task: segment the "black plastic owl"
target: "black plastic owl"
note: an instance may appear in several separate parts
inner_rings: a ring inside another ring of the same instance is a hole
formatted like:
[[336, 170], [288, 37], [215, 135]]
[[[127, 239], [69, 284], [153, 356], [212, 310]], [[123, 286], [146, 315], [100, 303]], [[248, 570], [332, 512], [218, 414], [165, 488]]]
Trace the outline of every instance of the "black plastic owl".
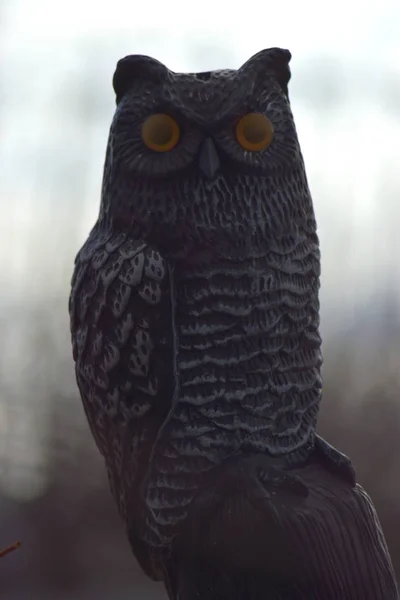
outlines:
[[[92, 433], [106, 463], [112, 492], [127, 526], [131, 545], [144, 570], [155, 579], [166, 579], [167, 564], [196, 503], [212, 507], [215, 489], [245, 490], [244, 475], [249, 478], [249, 489], [267, 490], [269, 484], [302, 501], [308, 496], [308, 486], [291, 471], [299, 465], [317, 462], [352, 489], [355, 475], [349, 460], [314, 434], [322, 387], [318, 297], [320, 258], [314, 211], [288, 97], [290, 52], [278, 48], [259, 52], [238, 69], [191, 74], [173, 73], [156, 60], [143, 56], [129, 56], [119, 62], [113, 80], [118, 104], [109, 135], [99, 218], [77, 257], [70, 301], [72, 339], [77, 381]], [[179, 597], [172, 577], [166, 584], [171, 597]], [[246, 467], [235, 464], [238, 456]]]

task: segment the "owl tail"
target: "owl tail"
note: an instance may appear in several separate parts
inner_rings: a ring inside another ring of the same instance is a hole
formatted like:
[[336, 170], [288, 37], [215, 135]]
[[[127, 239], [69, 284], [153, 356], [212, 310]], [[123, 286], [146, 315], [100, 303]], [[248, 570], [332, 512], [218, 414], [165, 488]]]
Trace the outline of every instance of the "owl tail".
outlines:
[[197, 498], [185, 527], [174, 548], [166, 574], [169, 597], [173, 600], [367, 600], [398, 600], [398, 593], [393, 568], [379, 521], [371, 500], [363, 489], [340, 479], [320, 465], [312, 464], [288, 473], [265, 463], [266, 457], [239, 459], [221, 468], [202, 496]]

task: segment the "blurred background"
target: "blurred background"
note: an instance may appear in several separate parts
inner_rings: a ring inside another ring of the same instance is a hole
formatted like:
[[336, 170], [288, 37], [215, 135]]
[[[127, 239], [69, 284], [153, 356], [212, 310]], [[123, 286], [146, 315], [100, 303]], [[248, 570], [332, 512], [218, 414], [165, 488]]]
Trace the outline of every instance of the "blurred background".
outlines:
[[325, 395], [318, 429], [331, 442], [352, 456], [360, 480], [373, 498], [400, 578], [400, 150], [400, 3], [396, 0], [338, 0], [334, 3], [288, 0], [284, 3], [260, 1], [240, 5], [204, 0], [199, 4], [155, 0], [151, 3], [116, 0], [105, 3], [82, 0], [0, 0], [0, 311], [1, 333], [0, 391], [0, 548], [19, 538], [24, 546], [0, 562], [0, 596], [8, 600], [165, 598], [161, 587], [148, 582], [136, 567], [109, 492], [102, 461], [92, 441], [77, 392], [72, 365], [67, 304], [74, 257], [97, 216], [105, 147], [115, 103], [111, 81], [117, 59], [132, 53], [150, 54], [175, 70], [202, 70], [239, 66], [259, 49], [274, 46], [288, 47], [293, 53], [290, 95], [315, 203], [322, 249], [322, 319]]

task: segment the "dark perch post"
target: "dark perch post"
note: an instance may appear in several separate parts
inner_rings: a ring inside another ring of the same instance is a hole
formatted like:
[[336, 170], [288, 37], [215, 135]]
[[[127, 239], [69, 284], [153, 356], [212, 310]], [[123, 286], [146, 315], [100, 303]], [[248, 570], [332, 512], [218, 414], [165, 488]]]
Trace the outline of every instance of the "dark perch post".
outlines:
[[290, 52], [275, 48], [257, 53], [238, 69], [192, 74], [175, 73], [151, 57], [129, 56], [119, 62], [113, 80], [117, 104], [107, 147], [99, 218], [76, 259], [70, 302], [71, 329], [77, 381], [94, 439], [106, 462], [111, 489], [125, 523], [134, 554], [148, 577], [164, 582], [171, 600], [397, 600], [398, 594], [388, 550], [371, 501], [357, 484], [350, 460], [315, 434], [322, 392], [319, 299], [320, 252], [313, 206], [288, 95]]

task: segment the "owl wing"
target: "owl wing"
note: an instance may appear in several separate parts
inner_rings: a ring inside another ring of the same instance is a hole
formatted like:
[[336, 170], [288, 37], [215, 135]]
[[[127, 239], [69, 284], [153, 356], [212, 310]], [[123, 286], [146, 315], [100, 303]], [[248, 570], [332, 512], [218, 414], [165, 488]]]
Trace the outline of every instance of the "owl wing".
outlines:
[[[77, 381], [85, 410], [94, 439], [106, 463], [111, 489], [120, 511], [127, 524], [133, 547], [135, 538], [140, 539], [140, 528], [144, 526], [139, 487], [147, 468], [151, 449], [158, 431], [171, 407], [173, 391], [173, 345], [168, 265], [161, 255], [142, 241], [136, 241], [124, 234], [103, 234], [95, 227], [76, 259], [69, 306], [73, 349]], [[141, 557], [137, 556], [143, 567], [148, 570]], [[135, 554], [141, 554], [141, 549], [134, 547]]]

